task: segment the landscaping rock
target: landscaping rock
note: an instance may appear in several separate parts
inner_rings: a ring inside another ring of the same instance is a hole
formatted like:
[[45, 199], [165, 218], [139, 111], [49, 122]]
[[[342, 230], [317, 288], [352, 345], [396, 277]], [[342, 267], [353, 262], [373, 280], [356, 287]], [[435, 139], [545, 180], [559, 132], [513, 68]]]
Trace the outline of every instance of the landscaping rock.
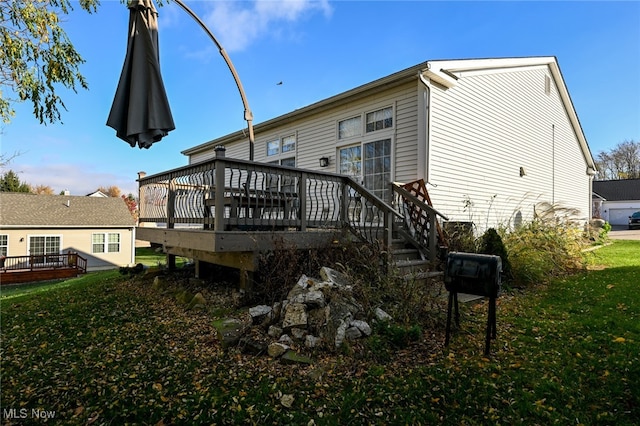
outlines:
[[265, 305], [259, 305], [249, 309], [249, 313], [252, 319], [253, 324], [262, 324], [263, 322], [273, 311], [272, 307]]
[[295, 351], [289, 350], [283, 354], [280, 358], [280, 362], [287, 364], [305, 364], [310, 365], [314, 362], [310, 358], [297, 354]]
[[275, 342], [277, 343], [271, 343], [268, 347], [268, 354], [273, 358], [277, 358], [283, 355], [290, 348], [287, 344], [279, 343]]
[[306, 309], [304, 304], [300, 303], [292, 303], [287, 305], [284, 309], [284, 317], [282, 327], [284, 330], [288, 330], [294, 327], [307, 327], [307, 314]]
[[246, 328], [245, 324], [241, 320], [233, 318], [225, 319], [214, 321], [213, 325], [217, 331], [217, 335], [224, 349], [237, 345], [240, 339], [245, 332]]
[[321, 291], [309, 291], [305, 293], [303, 302], [308, 308], [324, 307], [326, 303], [324, 295]]
[[165, 277], [161, 276], [155, 276], [153, 280], [152, 288], [155, 290], [162, 291], [166, 290], [169, 284], [168, 280]]
[[383, 310], [379, 307], [375, 309], [374, 314], [375, 318], [381, 321], [391, 321], [392, 319], [392, 317]]
[[283, 333], [283, 329], [282, 328], [275, 325], [271, 325], [268, 329], [268, 334], [270, 337], [279, 338], [281, 337]]
[[348, 340], [355, 340], [361, 337], [362, 337], [363, 334], [357, 327], [351, 326], [347, 328], [346, 328], [344, 337]]
[[189, 303], [187, 309], [190, 310], [205, 309], [206, 307], [206, 300], [203, 295], [202, 293], [198, 292], [193, 297]]
[[322, 267], [320, 270], [320, 275], [323, 280], [333, 283], [336, 287], [347, 289], [351, 289], [352, 287], [348, 277], [340, 272], [328, 267]]
[[175, 298], [177, 302], [184, 305], [188, 305], [192, 300], [195, 296], [188, 291], [183, 289], [184, 290], [180, 290], [175, 294]]
[[[345, 340], [352, 340], [371, 335], [373, 330], [366, 321], [359, 318], [363, 310], [352, 294], [352, 287], [345, 275], [325, 266], [320, 272], [323, 280], [311, 278], [303, 274], [289, 292], [286, 299], [272, 306], [260, 305], [248, 309], [252, 324], [261, 326], [263, 334], [278, 341], [267, 345], [267, 351], [271, 357], [280, 357], [285, 362], [292, 361], [294, 351], [290, 349], [302, 343], [308, 348], [316, 348], [322, 345], [337, 349], [343, 345]], [[390, 316], [378, 308], [376, 312], [376, 319], [391, 320]], [[258, 326], [251, 330], [258, 330]]]
[[279, 343], [285, 344], [289, 346], [293, 345], [294, 342], [288, 334], [283, 334], [278, 340]]
[[307, 335], [305, 338], [305, 346], [308, 348], [314, 348], [318, 346], [321, 343], [322, 339], [318, 337], [316, 337], [312, 335]]
[[366, 321], [360, 320], [355, 320], [351, 322], [350, 326], [352, 327], [356, 327], [362, 334], [366, 336], [370, 336], [372, 334], [372, 330], [370, 326]]

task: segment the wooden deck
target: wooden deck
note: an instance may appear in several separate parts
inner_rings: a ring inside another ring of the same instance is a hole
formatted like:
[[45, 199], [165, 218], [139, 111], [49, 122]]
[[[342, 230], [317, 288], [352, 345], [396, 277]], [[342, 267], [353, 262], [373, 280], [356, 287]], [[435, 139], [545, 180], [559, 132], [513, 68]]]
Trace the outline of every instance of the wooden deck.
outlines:
[[0, 285], [13, 284], [71, 278], [86, 273], [87, 260], [75, 253], [68, 254], [50, 254], [39, 256], [12, 256], [6, 257], [0, 260]]
[[[400, 185], [390, 184], [380, 198], [347, 176], [335, 174], [228, 158], [220, 157], [214, 159], [139, 179], [139, 194], [140, 224], [136, 232], [137, 239], [162, 245], [168, 254], [233, 267], [249, 273], [256, 271], [258, 254], [279, 247], [306, 249], [322, 248], [348, 240], [359, 239], [379, 246], [384, 249], [399, 236], [415, 246], [429, 258], [435, 258], [437, 233], [429, 230], [435, 230], [439, 213]], [[420, 221], [408, 227], [411, 218], [406, 214], [408, 205], [421, 210]], [[411, 232], [399, 232], [402, 228], [411, 229]]]

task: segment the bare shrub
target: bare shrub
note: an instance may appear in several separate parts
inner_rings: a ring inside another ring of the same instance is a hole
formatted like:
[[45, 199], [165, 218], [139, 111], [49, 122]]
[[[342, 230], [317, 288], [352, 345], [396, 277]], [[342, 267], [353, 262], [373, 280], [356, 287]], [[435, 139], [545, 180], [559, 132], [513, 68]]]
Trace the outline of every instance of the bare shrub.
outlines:
[[583, 250], [589, 243], [583, 231], [571, 218], [566, 209], [557, 209], [550, 205], [543, 214], [539, 214], [531, 221], [505, 234], [503, 240], [509, 255], [514, 284], [523, 286], [548, 282], [552, 279], [568, 275], [585, 268], [587, 263], [587, 256]]

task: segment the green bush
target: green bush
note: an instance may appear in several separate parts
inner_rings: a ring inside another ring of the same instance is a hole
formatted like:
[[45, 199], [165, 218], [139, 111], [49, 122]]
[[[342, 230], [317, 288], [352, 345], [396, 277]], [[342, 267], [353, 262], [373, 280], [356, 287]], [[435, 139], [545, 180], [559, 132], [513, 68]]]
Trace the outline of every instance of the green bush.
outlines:
[[500, 256], [502, 264], [502, 276], [505, 281], [510, 281], [512, 276], [511, 271], [511, 267], [507, 250], [501, 237], [495, 228], [489, 228], [483, 235], [480, 240], [479, 247], [479, 252], [483, 254], [488, 254], [498, 256]]

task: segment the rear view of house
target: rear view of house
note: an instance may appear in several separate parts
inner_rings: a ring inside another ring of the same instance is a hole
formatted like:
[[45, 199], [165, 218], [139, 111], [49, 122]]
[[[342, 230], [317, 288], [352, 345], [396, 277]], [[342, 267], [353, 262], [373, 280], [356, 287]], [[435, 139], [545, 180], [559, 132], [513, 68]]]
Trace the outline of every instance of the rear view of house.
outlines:
[[76, 253], [87, 260], [87, 271], [107, 269], [131, 265], [135, 262], [135, 222], [123, 200], [118, 198], [58, 195], [37, 195], [25, 193], [0, 193], [0, 253], [7, 257], [18, 256], [34, 256], [38, 259], [46, 259], [47, 255], [60, 255], [68, 253]]
[[[388, 200], [390, 182], [407, 182], [422, 179], [426, 182], [434, 207], [456, 221], [472, 221], [480, 228], [499, 225], [512, 225], [533, 217], [536, 206], [543, 202], [570, 208], [580, 212], [578, 218], [585, 221], [590, 218], [591, 183], [596, 167], [555, 57], [514, 58], [428, 61], [260, 124], [255, 125], [255, 161], [334, 172], [352, 176], [380, 198]], [[236, 132], [184, 151], [191, 165], [214, 157], [214, 147], [224, 145], [227, 157], [248, 159], [248, 140], [244, 132]]]
[[555, 57], [428, 61], [275, 118], [255, 125], [254, 161], [250, 161], [249, 136], [242, 130], [184, 150], [189, 165], [151, 176], [140, 176], [140, 222], [159, 225], [137, 229], [140, 239], [163, 245], [168, 253], [239, 268], [251, 273], [256, 267], [256, 252], [274, 247], [274, 239], [301, 248], [319, 247], [338, 241], [345, 233], [389, 247], [398, 237], [419, 250], [423, 258], [433, 261], [439, 252], [435, 234], [438, 222], [472, 222], [478, 232], [493, 226], [515, 226], [534, 217], [543, 206], [558, 205], [572, 210], [576, 221], [587, 222], [591, 216], [591, 186], [596, 167]]

